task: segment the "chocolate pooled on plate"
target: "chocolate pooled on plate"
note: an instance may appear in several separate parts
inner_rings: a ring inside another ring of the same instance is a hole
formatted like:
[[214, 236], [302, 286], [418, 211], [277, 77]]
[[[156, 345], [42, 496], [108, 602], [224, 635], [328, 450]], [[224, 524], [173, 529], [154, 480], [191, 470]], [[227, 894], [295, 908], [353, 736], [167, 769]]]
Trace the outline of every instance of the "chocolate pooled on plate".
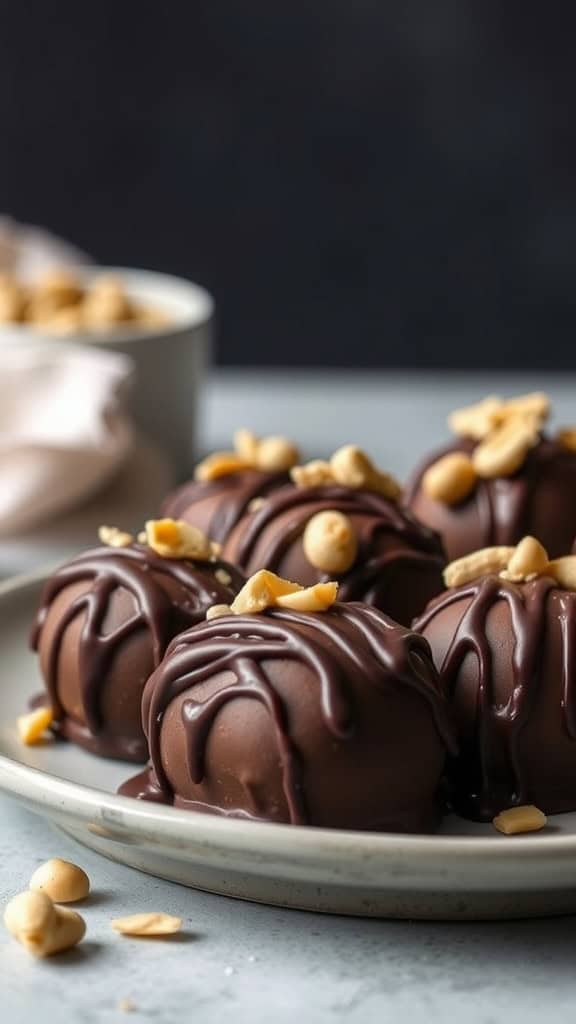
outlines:
[[576, 555], [549, 560], [544, 547], [533, 537], [525, 537], [515, 548], [503, 546], [485, 549], [451, 563], [446, 570], [447, 591], [432, 602], [414, 626], [429, 642], [445, 693], [453, 711], [458, 732], [459, 755], [448, 762], [448, 778], [453, 807], [464, 816], [477, 820], [490, 820], [501, 811], [517, 805], [533, 804], [546, 814], [576, 810]]
[[46, 584], [32, 636], [32, 646], [38, 653], [47, 693], [39, 699], [52, 708], [52, 729], [58, 734], [99, 755], [140, 762], [147, 760], [148, 750], [141, 723], [141, 697], [146, 680], [162, 658], [168, 644], [176, 634], [204, 619], [207, 609], [217, 602], [231, 602], [245, 580], [236, 569], [219, 559], [212, 544], [198, 529], [170, 520], [149, 521], [139, 544], [129, 534], [114, 528], [102, 527], [99, 536], [105, 545], [79, 555], [56, 571]]
[[334, 603], [338, 586], [332, 581], [304, 589], [263, 570], [250, 579], [231, 606], [212, 609], [208, 620], [178, 636], [144, 688], [143, 719], [152, 761], [146, 771], [120, 787], [123, 794], [222, 815], [282, 823], [352, 829], [418, 832], [433, 829], [439, 817], [438, 786], [453, 735], [427, 642], [368, 605]]
[[406, 504], [419, 518], [441, 534], [449, 559], [456, 559], [485, 546], [516, 544], [527, 533], [538, 537], [554, 558], [570, 549], [576, 521], [576, 429], [559, 430], [554, 438], [544, 434], [544, 425], [550, 411], [550, 402], [545, 394], [534, 393], [507, 401], [492, 396], [475, 405], [456, 411], [449, 418], [449, 425], [458, 438], [454, 444], [426, 459], [407, 488]]
[[206, 532], [215, 541], [223, 543], [240, 518], [272, 491], [289, 482], [289, 470], [298, 462], [299, 454], [295, 445], [286, 438], [278, 436], [259, 438], [246, 429], [240, 429], [234, 435], [234, 451], [218, 451], [207, 457], [196, 467], [194, 479], [184, 484], [167, 498], [162, 509], [164, 515], [190, 522]]
[[341, 599], [345, 601], [363, 601], [380, 609], [407, 627], [429, 600], [443, 589], [442, 570], [446, 561], [438, 535], [418, 521], [400, 504], [401, 490], [394, 478], [375, 467], [366, 454], [356, 446], [347, 445], [335, 452], [329, 462], [319, 460], [291, 469], [292, 483], [269, 494], [239, 520], [223, 546], [224, 556], [250, 575], [262, 567], [308, 586], [333, 578], [339, 582]]

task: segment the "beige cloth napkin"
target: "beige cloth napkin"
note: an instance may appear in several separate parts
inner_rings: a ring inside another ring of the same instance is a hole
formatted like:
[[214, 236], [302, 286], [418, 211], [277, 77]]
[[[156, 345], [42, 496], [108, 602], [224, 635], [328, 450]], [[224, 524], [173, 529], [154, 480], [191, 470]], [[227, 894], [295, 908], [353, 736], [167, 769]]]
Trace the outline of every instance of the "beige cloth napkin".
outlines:
[[17, 533], [72, 507], [96, 492], [116, 473], [130, 452], [133, 442], [132, 426], [123, 408], [123, 399], [132, 371], [132, 361], [124, 356], [88, 347], [60, 343], [12, 342], [7, 335], [0, 343], [0, 535]]

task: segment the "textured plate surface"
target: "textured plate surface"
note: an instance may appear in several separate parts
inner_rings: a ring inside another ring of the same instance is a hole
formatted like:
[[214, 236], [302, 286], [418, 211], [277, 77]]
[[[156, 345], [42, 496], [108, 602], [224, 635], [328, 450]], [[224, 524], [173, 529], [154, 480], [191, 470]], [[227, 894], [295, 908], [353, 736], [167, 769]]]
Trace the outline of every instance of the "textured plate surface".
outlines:
[[445, 823], [443, 835], [417, 837], [256, 824], [149, 805], [114, 795], [118, 784], [131, 772], [131, 766], [104, 761], [61, 742], [27, 749], [18, 742], [14, 721], [41, 684], [35, 658], [27, 649], [28, 632], [42, 585], [41, 577], [23, 577], [0, 584], [0, 787], [54, 822], [83, 843], [109, 857], [165, 879], [240, 898], [327, 912], [379, 916], [450, 919], [513, 917], [576, 911], [576, 814], [557, 816], [541, 834], [508, 838], [497, 835], [490, 826], [474, 826], [453, 817]]

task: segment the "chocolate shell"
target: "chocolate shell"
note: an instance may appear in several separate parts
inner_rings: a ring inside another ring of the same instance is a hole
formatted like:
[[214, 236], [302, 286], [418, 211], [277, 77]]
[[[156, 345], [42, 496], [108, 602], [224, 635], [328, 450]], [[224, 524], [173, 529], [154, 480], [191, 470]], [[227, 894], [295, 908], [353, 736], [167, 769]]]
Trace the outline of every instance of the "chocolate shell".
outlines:
[[[259, 509], [242, 517], [224, 545], [224, 557], [239, 565], [249, 575], [263, 567], [306, 586], [332, 579], [338, 579], [340, 601], [363, 601], [380, 609], [398, 622], [407, 625], [443, 587], [442, 572], [445, 562], [442, 546], [437, 534], [421, 524], [395, 501], [370, 491], [358, 491], [334, 485], [306, 488], [289, 485], [270, 494]], [[342, 575], [323, 573], [307, 560], [303, 547], [303, 535], [310, 518], [323, 510], [336, 510], [348, 516], [358, 537], [358, 554], [352, 567]]]
[[223, 561], [205, 562], [162, 558], [147, 547], [134, 545], [120, 548], [104, 547], [86, 552], [60, 568], [46, 584], [32, 637], [32, 647], [38, 651], [47, 691], [45, 699], [53, 707], [55, 732], [102, 756], [140, 762], [147, 760], [148, 750], [141, 724], [141, 697], [146, 680], [162, 658], [168, 644], [176, 634], [204, 619], [207, 609], [215, 603], [230, 603], [244, 582], [237, 570]]
[[512, 476], [478, 480], [470, 496], [458, 504], [452, 506], [432, 499], [423, 492], [422, 479], [427, 469], [445, 454], [458, 451], [469, 453], [475, 449], [475, 442], [464, 439], [429, 457], [417, 471], [407, 488], [406, 504], [417, 517], [441, 535], [450, 561], [481, 548], [497, 545], [514, 545], [527, 534], [537, 537], [553, 559], [569, 550], [573, 540], [576, 520], [576, 452], [569, 450], [558, 442], [543, 436], [537, 445], [529, 451], [523, 466]]
[[162, 505], [162, 515], [190, 523], [198, 527], [214, 541], [223, 543], [241, 518], [247, 513], [252, 502], [287, 484], [290, 478], [288, 472], [266, 472], [255, 469], [247, 469], [221, 476], [211, 481], [190, 480], [170, 495]]
[[172, 642], [164, 659], [146, 685], [143, 700], [143, 721], [150, 747], [151, 764], [145, 772], [123, 785], [121, 793], [190, 809], [275, 822], [343, 828], [417, 832], [433, 829], [439, 816], [437, 790], [452, 733], [427, 642], [364, 604], [336, 604], [323, 613], [303, 613], [274, 609], [262, 614], [217, 618], [187, 631]]
[[466, 817], [488, 821], [501, 810], [515, 805], [534, 804], [546, 813], [576, 810], [576, 593], [560, 589], [553, 579], [544, 575], [529, 582], [515, 583], [490, 575], [446, 592], [434, 601], [414, 626], [429, 641], [442, 684], [453, 710], [458, 731], [460, 754], [449, 761], [448, 775], [454, 808]]

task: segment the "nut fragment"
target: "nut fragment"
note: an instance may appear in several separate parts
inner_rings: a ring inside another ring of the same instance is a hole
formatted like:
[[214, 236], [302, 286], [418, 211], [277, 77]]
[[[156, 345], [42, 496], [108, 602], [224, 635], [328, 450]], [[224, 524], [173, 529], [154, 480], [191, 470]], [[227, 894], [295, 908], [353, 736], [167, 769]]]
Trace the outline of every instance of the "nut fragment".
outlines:
[[249, 465], [255, 465], [257, 460], [257, 456], [259, 440], [253, 432], [245, 428], [240, 428], [235, 432], [233, 440], [234, 444], [234, 448], [237, 455]]
[[277, 607], [303, 612], [323, 612], [333, 605], [337, 598], [338, 590], [338, 583], [334, 581], [319, 583], [292, 593], [278, 596], [275, 603]]
[[479, 444], [472, 454], [472, 461], [478, 476], [485, 478], [502, 477], [510, 476], [522, 466], [529, 450], [538, 442], [539, 434], [538, 422], [531, 418], [512, 417]]
[[332, 582], [320, 583], [308, 588], [284, 579], [267, 570], [260, 570], [249, 579], [235, 599], [231, 607], [232, 613], [237, 615], [261, 613], [269, 608], [278, 607], [310, 612], [323, 611], [332, 605], [336, 599], [339, 584]]
[[449, 416], [448, 421], [451, 430], [459, 436], [468, 437], [481, 442], [500, 427], [513, 419], [519, 420], [526, 419], [540, 427], [550, 413], [550, 401], [547, 395], [541, 392], [534, 392], [505, 401], [497, 396], [490, 396], [475, 404], [455, 411]]
[[448, 418], [449, 428], [458, 436], [467, 437], [477, 440], [482, 440], [499, 424], [499, 417], [503, 401], [497, 396], [489, 396], [481, 401], [470, 406], [453, 411]]
[[459, 586], [485, 575], [507, 569], [509, 561], [513, 554], [515, 549], [508, 546], [498, 546], [485, 548], [454, 561], [446, 567], [443, 574], [446, 588]]
[[88, 896], [90, 889], [89, 878], [82, 868], [70, 862], [58, 858], [54, 858], [49, 860], [36, 869], [30, 881], [30, 890], [44, 893], [57, 903], [70, 903], [82, 900]]
[[442, 457], [427, 469], [422, 480], [422, 487], [425, 494], [432, 499], [450, 505], [454, 505], [464, 500], [471, 492], [475, 486], [477, 477], [473, 464], [469, 456], [462, 452], [453, 452]]
[[7, 906], [4, 915], [4, 922], [8, 930], [29, 952], [39, 957], [48, 956], [68, 949], [80, 942], [86, 931], [85, 922], [79, 914], [66, 908], [56, 906], [46, 893], [29, 891], [20, 894], [12, 899]]
[[348, 487], [352, 489], [363, 489], [377, 492], [392, 500], [397, 500], [401, 494], [401, 488], [392, 476], [377, 469], [364, 451], [355, 445], [345, 445], [336, 451], [330, 459], [330, 466], [335, 481], [342, 486]]
[[556, 439], [560, 445], [570, 451], [576, 451], [576, 427], [564, 428], [557, 432]]
[[20, 739], [26, 745], [34, 745], [41, 742], [52, 724], [54, 717], [52, 708], [48, 706], [44, 706], [18, 717], [17, 722], [17, 727]]
[[504, 810], [494, 818], [492, 823], [499, 832], [508, 835], [524, 833], [542, 830], [547, 824], [547, 816], [534, 805], [524, 805]]
[[233, 602], [231, 607], [233, 614], [257, 614], [274, 605], [279, 596], [297, 592], [304, 589], [298, 584], [284, 580], [268, 570], [260, 570], [247, 580]]
[[286, 438], [278, 436], [270, 436], [259, 441], [257, 446], [256, 459], [256, 465], [259, 470], [266, 472], [283, 472], [289, 470], [297, 463], [299, 456], [298, 448]]
[[538, 420], [542, 423], [550, 415], [550, 400], [548, 395], [542, 392], [533, 392], [525, 395], [510, 399], [503, 403], [502, 413], [504, 418], [511, 416], [524, 416]]
[[320, 459], [311, 461], [305, 465], [295, 466], [291, 469], [290, 475], [293, 482], [297, 487], [306, 488], [310, 488], [327, 485], [334, 483], [334, 477], [329, 463]]
[[196, 466], [194, 476], [197, 481], [204, 482], [215, 480], [223, 476], [227, 476], [250, 468], [250, 464], [234, 452], [219, 451], [213, 453]]
[[182, 919], [178, 917], [161, 912], [148, 912], [135, 914], [112, 920], [111, 925], [114, 930], [122, 935], [148, 937], [157, 937], [174, 934], [180, 931], [182, 927]]
[[131, 534], [116, 527], [101, 525], [98, 530], [98, 537], [102, 544], [117, 548], [126, 547], [132, 544], [134, 539]]
[[347, 572], [355, 562], [358, 549], [358, 540], [350, 518], [343, 513], [333, 510], [327, 510], [312, 516], [306, 526], [303, 537], [303, 547], [307, 560], [314, 566], [324, 572], [338, 574]]
[[247, 512], [252, 513], [258, 511], [264, 506], [266, 502], [264, 497], [260, 496], [257, 496], [250, 501], [247, 507]]
[[230, 585], [232, 581], [232, 577], [228, 571], [222, 568], [218, 568], [214, 574], [215, 578], [221, 583], [226, 586]]
[[506, 569], [502, 574], [507, 579], [514, 581], [522, 581], [528, 577], [542, 575], [547, 571], [549, 563], [547, 552], [541, 543], [534, 537], [526, 536], [517, 545], [509, 561]]
[[576, 555], [572, 555], [563, 557], [550, 561], [547, 568], [548, 574], [563, 588], [567, 590], [576, 591]]
[[231, 607], [225, 604], [217, 604], [208, 608], [206, 615], [206, 620], [210, 621], [217, 618], [227, 616], [234, 614]]
[[184, 558], [206, 561], [214, 557], [215, 547], [202, 531], [196, 527], [184, 521], [167, 518], [147, 521], [145, 527], [147, 545], [162, 557], [179, 559]]

